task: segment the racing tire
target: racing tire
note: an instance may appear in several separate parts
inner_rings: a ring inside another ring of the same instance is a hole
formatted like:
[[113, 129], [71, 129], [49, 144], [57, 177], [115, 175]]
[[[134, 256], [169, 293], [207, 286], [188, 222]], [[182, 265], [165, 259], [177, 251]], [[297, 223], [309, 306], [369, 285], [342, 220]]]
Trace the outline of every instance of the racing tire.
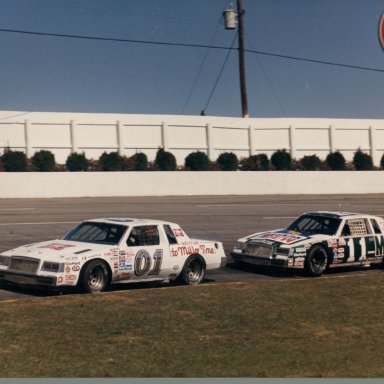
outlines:
[[328, 256], [326, 250], [320, 245], [315, 245], [310, 249], [305, 261], [305, 271], [308, 276], [319, 277], [324, 273], [327, 268], [328, 262]]
[[203, 280], [205, 275], [206, 267], [204, 260], [200, 255], [193, 255], [188, 258], [185, 263], [182, 271], [177, 280], [184, 284], [189, 285], [193, 285], [200, 284]]
[[84, 292], [89, 293], [97, 293], [105, 291], [109, 284], [110, 278], [110, 274], [108, 269], [106, 265], [103, 261], [99, 260], [94, 260], [85, 265], [82, 271], [79, 283]]

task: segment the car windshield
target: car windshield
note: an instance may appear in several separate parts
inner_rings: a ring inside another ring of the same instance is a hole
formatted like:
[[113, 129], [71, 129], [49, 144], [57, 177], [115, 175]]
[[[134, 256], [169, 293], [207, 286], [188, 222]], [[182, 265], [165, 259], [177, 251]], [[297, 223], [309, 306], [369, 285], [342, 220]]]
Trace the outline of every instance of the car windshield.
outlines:
[[102, 244], [111, 245], [117, 245], [120, 241], [127, 227], [122, 225], [105, 223], [99, 222], [84, 222], [75, 227], [64, 236], [64, 240], [68, 240], [82, 242]]
[[341, 222], [341, 219], [334, 217], [325, 216], [319, 215], [303, 215], [298, 218], [291, 224], [287, 228], [288, 231], [292, 231], [302, 233], [308, 235], [316, 234], [335, 235], [338, 229]]

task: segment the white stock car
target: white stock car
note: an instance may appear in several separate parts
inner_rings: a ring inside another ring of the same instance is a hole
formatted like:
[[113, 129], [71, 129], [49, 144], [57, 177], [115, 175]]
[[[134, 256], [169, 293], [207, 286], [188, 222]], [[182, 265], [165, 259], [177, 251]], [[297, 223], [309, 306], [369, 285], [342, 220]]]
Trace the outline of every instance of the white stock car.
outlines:
[[90, 293], [103, 292], [112, 282], [132, 282], [162, 280], [177, 281], [187, 284], [198, 284], [203, 280], [206, 270], [221, 268], [226, 264], [226, 257], [221, 242], [194, 239], [190, 239], [178, 224], [162, 221], [124, 218], [86, 220], [67, 233], [62, 240], [47, 241], [23, 246], [0, 253], [0, 280], [18, 284], [54, 287], [67, 286], [77, 286]]
[[304, 269], [309, 276], [319, 276], [328, 268], [353, 265], [368, 266], [375, 263], [383, 263], [384, 253], [384, 219], [377, 216], [353, 213], [316, 211], [303, 214], [285, 229], [256, 233], [238, 240], [237, 244], [230, 254], [233, 261], [261, 265], [273, 266], [288, 268]]

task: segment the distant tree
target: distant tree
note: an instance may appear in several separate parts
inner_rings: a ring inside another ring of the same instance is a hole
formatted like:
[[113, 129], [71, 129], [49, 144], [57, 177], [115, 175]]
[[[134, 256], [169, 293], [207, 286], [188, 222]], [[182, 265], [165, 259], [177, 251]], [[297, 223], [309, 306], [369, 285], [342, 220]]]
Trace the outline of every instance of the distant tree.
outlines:
[[109, 153], [103, 152], [103, 153], [99, 158], [99, 164], [103, 172], [104, 171], [121, 171], [123, 167], [123, 160], [122, 156], [119, 155], [118, 152], [113, 152]]
[[314, 154], [315, 155], [307, 155], [302, 158], [299, 163], [300, 167], [304, 170], [320, 170], [322, 165], [321, 161], [318, 156]]
[[271, 159], [271, 163], [273, 167], [277, 170], [290, 170], [292, 165], [292, 159], [290, 153], [289, 153], [284, 149], [276, 151], [272, 154]]
[[163, 171], [172, 171], [176, 170], [177, 166], [176, 160], [175, 156], [171, 153], [164, 150], [163, 148], [159, 148], [156, 155], [155, 160], [155, 166], [159, 169]]
[[55, 170], [56, 163], [54, 154], [52, 152], [45, 150], [40, 150], [33, 155], [31, 159], [31, 162], [34, 168], [41, 172], [51, 172]]
[[70, 171], [72, 172], [87, 171], [89, 166], [89, 162], [84, 153], [71, 153], [67, 158], [66, 161], [66, 168]]
[[373, 168], [373, 161], [371, 156], [361, 151], [360, 147], [354, 154], [353, 159], [353, 164], [355, 169], [360, 171], [361, 170], [372, 170]]
[[140, 153], [140, 152], [135, 154], [128, 158], [125, 158], [124, 165], [124, 170], [129, 171], [144, 171], [148, 170], [148, 159], [146, 154], [144, 153]]
[[346, 161], [343, 155], [338, 151], [335, 152], [331, 153], [330, 152], [327, 156], [325, 161], [328, 166], [331, 170], [345, 170], [346, 168]]
[[211, 163], [206, 153], [198, 151], [196, 152], [190, 153], [185, 159], [185, 167], [193, 171], [206, 171], [210, 169], [211, 169]]
[[238, 169], [239, 162], [237, 156], [233, 153], [229, 152], [225, 152], [221, 154], [220, 154], [216, 162], [221, 170], [226, 171], [234, 171]]
[[144, 171], [148, 169], [148, 159], [146, 154], [142, 153], [136, 153], [136, 154], [131, 157], [131, 158], [133, 161], [133, 166], [135, 171]]
[[1, 157], [0, 159], [3, 167], [6, 172], [25, 172], [27, 169], [27, 158], [24, 152], [18, 151], [13, 151], [9, 149], [6, 149], [4, 153]]

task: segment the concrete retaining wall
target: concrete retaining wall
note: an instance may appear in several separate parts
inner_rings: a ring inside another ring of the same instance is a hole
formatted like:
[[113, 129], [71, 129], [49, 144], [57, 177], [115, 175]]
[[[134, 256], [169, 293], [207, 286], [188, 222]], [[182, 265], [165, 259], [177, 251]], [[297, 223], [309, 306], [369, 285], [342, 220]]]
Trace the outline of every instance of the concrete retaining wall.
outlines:
[[290, 194], [363, 194], [384, 193], [384, 171], [344, 171], [327, 172], [313, 171], [228, 172], [180, 172], [90, 172], [78, 173], [74, 172], [46, 173], [0, 173], [0, 198], [47, 198], [70, 197], [104, 197], [127, 196], [166, 196], [189, 195], [247, 195]]

